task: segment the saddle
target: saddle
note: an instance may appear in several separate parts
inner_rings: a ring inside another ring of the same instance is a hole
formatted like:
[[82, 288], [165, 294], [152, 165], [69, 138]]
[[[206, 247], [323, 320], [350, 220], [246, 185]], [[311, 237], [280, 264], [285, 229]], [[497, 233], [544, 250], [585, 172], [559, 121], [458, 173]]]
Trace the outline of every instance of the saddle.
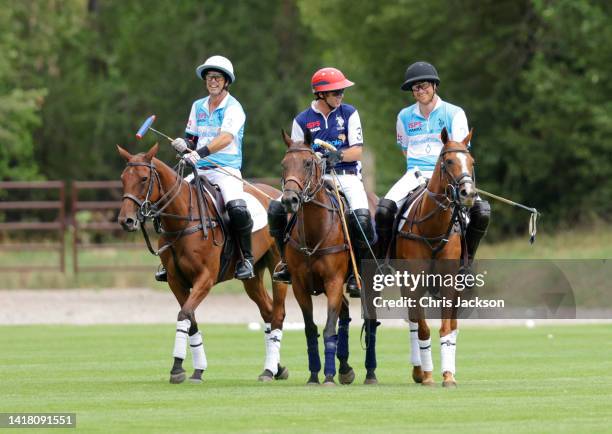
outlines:
[[[228, 269], [236, 250], [236, 244], [230, 226], [230, 221], [229, 216], [225, 207], [225, 203], [220, 189], [218, 185], [211, 182], [204, 175], [200, 175], [191, 182], [195, 184], [198, 191], [197, 200], [200, 211], [203, 215], [207, 215], [209, 210], [206, 206], [205, 197], [209, 197], [212, 204], [212, 213], [215, 215], [207, 216], [210, 220], [210, 227], [214, 229], [217, 223], [221, 230], [222, 234], [222, 240], [224, 240], [220, 257], [220, 266], [217, 281], [221, 281]], [[218, 245], [217, 243], [222, 241], [218, 241], [213, 238], [213, 242]]]
[[[420, 200], [425, 193], [429, 179], [425, 184], [420, 186], [408, 193], [400, 209], [395, 218], [392, 235], [391, 246], [391, 251], [395, 251], [395, 245], [398, 235], [412, 238], [413, 237], [419, 238], [418, 236], [412, 235], [411, 231], [400, 234], [400, 230], [404, 223], [407, 221], [413, 222], [414, 218], [414, 213], [411, 219], [411, 214], [413, 211], [413, 205], [417, 206], [417, 201]], [[461, 234], [461, 229], [459, 221], [455, 220], [449, 233], [448, 236], [457, 233]], [[437, 253], [437, 250], [444, 245], [442, 243], [439, 248], [434, 248], [430, 245], [433, 254]]]
[[[336, 196], [335, 189], [333, 182], [329, 180], [324, 180], [324, 187], [327, 194], [331, 201], [333, 206], [340, 209], [340, 205]], [[343, 191], [338, 187], [339, 196], [342, 201], [342, 210], [343, 208], [347, 219], [349, 215], [349, 207], [348, 200], [345, 195]]]

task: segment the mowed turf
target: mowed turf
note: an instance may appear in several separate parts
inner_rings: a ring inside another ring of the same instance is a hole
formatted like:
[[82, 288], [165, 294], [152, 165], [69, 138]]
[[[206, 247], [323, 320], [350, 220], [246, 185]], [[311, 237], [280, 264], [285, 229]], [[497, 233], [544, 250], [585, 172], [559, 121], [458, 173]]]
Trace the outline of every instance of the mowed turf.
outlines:
[[[351, 362], [357, 373], [356, 384], [331, 388], [305, 386], [308, 368], [303, 331], [285, 331], [282, 350], [283, 363], [291, 369], [289, 381], [262, 384], [255, 381], [263, 362], [263, 335], [240, 326], [204, 326], [205, 342], [209, 365], [203, 384], [170, 385], [168, 381], [174, 333], [173, 325], [122, 325], [118, 326], [48, 326], [0, 327], [0, 412], [77, 412], [77, 430], [91, 432], [270, 432], [349, 432], [353, 433], [394, 432], [603, 432], [612, 430], [612, 330], [610, 325], [568, 325], [560, 326], [464, 328], [458, 338], [458, 388], [450, 391], [441, 387], [426, 388], [413, 384], [410, 375], [407, 329], [380, 328], [378, 336], [379, 386], [364, 386], [363, 352], [359, 343], [359, 328], [351, 328]], [[440, 380], [438, 339], [434, 337], [434, 358], [436, 379]]]

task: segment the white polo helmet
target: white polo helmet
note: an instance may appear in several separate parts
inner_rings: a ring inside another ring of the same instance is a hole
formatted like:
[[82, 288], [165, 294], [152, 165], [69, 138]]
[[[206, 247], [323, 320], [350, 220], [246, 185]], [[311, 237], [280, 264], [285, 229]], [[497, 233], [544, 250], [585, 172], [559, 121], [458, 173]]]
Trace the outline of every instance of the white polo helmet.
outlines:
[[199, 78], [204, 79], [205, 75], [208, 70], [217, 70], [222, 72], [226, 74], [229, 78], [229, 82], [230, 84], [234, 82], [235, 78], [233, 66], [230, 60], [225, 57], [218, 55], [210, 57], [202, 64], [196, 68], [196, 73]]

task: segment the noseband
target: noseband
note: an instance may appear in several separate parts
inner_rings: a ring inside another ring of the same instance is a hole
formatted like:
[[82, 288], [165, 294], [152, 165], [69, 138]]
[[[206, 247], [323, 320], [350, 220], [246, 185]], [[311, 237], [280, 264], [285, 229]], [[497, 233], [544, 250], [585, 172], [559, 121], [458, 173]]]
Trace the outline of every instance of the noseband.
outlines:
[[[141, 223], [149, 219], [156, 219], [165, 214], [163, 212], [174, 200], [180, 194], [180, 187], [183, 181], [182, 173], [184, 166], [180, 166], [180, 173], [178, 173], [176, 183], [165, 193], [163, 187], [158, 171], [153, 163], [141, 162], [128, 162], [126, 167], [136, 167], [140, 166], [149, 168], [149, 182], [144, 200], [141, 200], [137, 197], [129, 193], [124, 193], [122, 200], [132, 200], [138, 207], [138, 219]], [[160, 194], [158, 201], [152, 202], [150, 198], [152, 194], [155, 181], [157, 183]], [[158, 205], [165, 202], [161, 207]]]
[[138, 218], [141, 223], [148, 218], [154, 217], [159, 200], [153, 204], [150, 199], [153, 191], [154, 181], [154, 176], [156, 180], [163, 198], [163, 191], [161, 182], [159, 178], [159, 175], [153, 163], [139, 162], [128, 162], [126, 166], [131, 167], [141, 166], [149, 168], [149, 182], [146, 194], [144, 200], [141, 200], [137, 197], [129, 193], [125, 193], [122, 198], [123, 201], [127, 199], [131, 200], [138, 205]]
[[[453, 148], [444, 150], [440, 154], [440, 170], [441, 168], [440, 176], [440, 180], [442, 183], [442, 177], [446, 176], [448, 181], [445, 194], [444, 195], [449, 204], [452, 203], [457, 206], [460, 206], [459, 190], [462, 185], [469, 184], [474, 184], [473, 178], [471, 174], [463, 171], [456, 179], [448, 170], [444, 161], [445, 155], [449, 153], [462, 153], [470, 155], [469, 149]], [[430, 196], [437, 195], [428, 191]]]
[[[310, 161], [313, 163], [309, 166], [305, 167], [307, 171], [307, 175], [303, 185], [301, 180], [295, 176], [281, 177], [282, 193], [291, 192], [297, 195], [301, 204], [312, 201], [317, 193], [325, 183], [322, 175], [315, 180], [317, 174], [316, 169], [319, 168], [321, 174], [323, 174], [325, 170], [325, 160], [320, 158], [318, 162], [314, 158], [303, 162]], [[317, 157], [315, 152], [310, 149], [288, 149], [286, 153], [308, 152], [315, 157]], [[294, 189], [286, 188], [286, 184], [290, 182], [295, 183], [299, 189]]]

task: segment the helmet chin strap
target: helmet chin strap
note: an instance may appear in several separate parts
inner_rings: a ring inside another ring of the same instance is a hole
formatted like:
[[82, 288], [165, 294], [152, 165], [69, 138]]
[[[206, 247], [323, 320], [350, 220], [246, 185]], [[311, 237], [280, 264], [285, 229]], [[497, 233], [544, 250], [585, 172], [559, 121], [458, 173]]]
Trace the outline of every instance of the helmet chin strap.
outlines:
[[325, 92], [318, 92], [317, 95], [317, 99], [322, 100], [324, 100], [323, 101], [331, 113], [335, 108], [328, 103], [326, 97], [321, 97], [320, 95], [327, 93]]

